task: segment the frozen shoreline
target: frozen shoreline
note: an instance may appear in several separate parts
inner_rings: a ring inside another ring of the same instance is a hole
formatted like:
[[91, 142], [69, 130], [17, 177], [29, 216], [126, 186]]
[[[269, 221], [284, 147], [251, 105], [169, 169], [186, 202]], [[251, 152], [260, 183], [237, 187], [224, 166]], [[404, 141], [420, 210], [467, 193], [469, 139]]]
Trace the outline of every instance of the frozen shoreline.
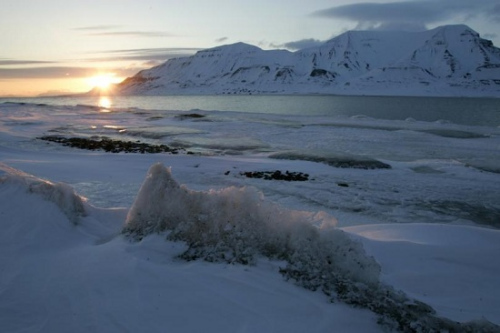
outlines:
[[[150, 165], [159, 161], [172, 166], [177, 179], [195, 189], [221, 188], [227, 186], [255, 186], [273, 200], [288, 207], [297, 207], [304, 210], [325, 210], [338, 219], [343, 226], [356, 224], [422, 222], [474, 224], [497, 226], [500, 219], [498, 167], [500, 160], [497, 148], [500, 143], [500, 129], [496, 127], [458, 125], [443, 121], [436, 122], [384, 120], [361, 116], [351, 117], [300, 116], [198, 110], [194, 112], [129, 109], [113, 109], [100, 112], [101, 108], [25, 105], [2, 105], [3, 119], [1, 126], [3, 160], [12, 166], [48, 179], [67, 182], [94, 204], [101, 207], [130, 206], [141, 181], [140, 175], [145, 173]], [[114, 142], [130, 142], [140, 145], [169, 146], [179, 151], [175, 159], [166, 158], [164, 154], [144, 156], [119, 153], [109, 156], [99, 151], [81, 151], [34, 139], [52, 135], [67, 140], [76, 137], [86, 140], [110, 140]], [[245, 179], [240, 173], [277, 171], [309, 174], [309, 181], [299, 184], [286, 184], [258, 179]], [[124, 165], [140, 166], [139, 175], [125, 176], [125, 170], [106, 176], [90, 170], [98, 170], [102, 163], [117, 171]], [[392, 168], [367, 170], [352, 168], [362, 164], [373, 165], [376, 160]], [[23, 151], [46, 162], [40, 164], [26, 161]], [[78, 168], [77, 177], [67, 169]], [[74, 162], [82, 158], [89, 165]], [[199, 116], [185, 118], [191, 113]], [[50, 162], [52, 169], [44, 168]], [[277, 160], [271, 156], [286, 158]]]
[[[458, 321], [486, 319], [500, 326], [500, 290], [495, 282], [500, 272], [500, 264], [494, 255], [500, 251], [500, 231], [487, 225], [498, 208], [499, 173], [482, 171], [481, 167], [493, 167], [500, 136], [498, 128], [408, 121], [386, 121], [363, 118], [326, 119], [319, 117], [289, 117], [200, 111], [206, 118], [181, 120], [175, 117], [184, 113], [135, 110], [104, 113], [84, 107], [59, 107], [54, 114], [34, 105], [3, 105], [0, 126], [0, 163], [7, 165], [0, 174], [3, 179], [10, 167], [56, 183], [64, 182], [86, 198], [87, 214], [77, 226], [49, 199], [10, 182], [0, 182], [1, 241], [2, 265], [6, 269], [1, 281], [4, 330], [28, 329], [48, 331], [71, 327], [76, 332], [103, 328], [117, 332], [124, 329], [159, 331], [169, 326], [173, 331], [200, 330], [234, 331], [240, 329], [269, 332], [277, 330], [323, 332], [334, 328], [352, 332], [381, 330], [373, 313], [341, 304], [329, 304], [325, 295], [304, 290], [284, 281], [277, 271], [280, 263], [264, 260], [251, 267], [201, 262], [179, 262], [173, 258], [186, 248], [181, 244], [165, 241], [164, 236], [150, 235], [139, 243], [128, 243], [119, 233], [149, 167], [156, 162], [171, 166], [175, 180], [193, 190], [214, 191], [230, 187], [256, 187], [269, 200], [289, 209], [311, 212], [324, 211], [338, 220], [339, 227], [360, 240], [366, 251], [381, 265], [383, 281], [434, 307], [439, 315]], [[137, 138], [146, 142], [189, 143], [202, 155], [132, 154], [79, 150], [34, 139], [44, 134], [123, 137], [121, 129], [158, 135], [160, 126], [170, 133], [158, 139]], [[391, 169], [343, 169], [311, 161], [269, 159], [270, 151], [288, 151], [290, 146], [324, 152], [329, 141], [331, 148], [361, 156], [368, 154], [390, 165]], [[271, 170], [309, 173], [309, 181], [295, 182], [247, 178], [239, 172]], [[194, 316], [200, 321], [188, 320]]]

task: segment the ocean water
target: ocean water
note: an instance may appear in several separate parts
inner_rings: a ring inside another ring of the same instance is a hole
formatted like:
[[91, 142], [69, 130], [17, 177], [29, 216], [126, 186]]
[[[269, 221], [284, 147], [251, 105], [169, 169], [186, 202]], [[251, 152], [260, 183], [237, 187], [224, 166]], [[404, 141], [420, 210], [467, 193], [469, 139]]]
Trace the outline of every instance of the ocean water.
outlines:
[[376, 97], [364, 96], [294, 95], [234, 96], [228, 95], [218, 96], [140, 96], [62, 97], [20, 98], [0, 98], [0, 102], [13, 102], [58, 105], [85, 105], [118, 108], [135, 108], [151, 110], [177, 110], [181, 111], [204, 110], [230, 111], [286, 115], [325, 116], [333, 117], [362, 115], [376, 119], [397, 120], [404, 120], [410, 118], [421, 121], [448, 121], [455, 124], [486, 126], [500, 126], [500, 99], [488, 98], [447, 98], [425, 97]]

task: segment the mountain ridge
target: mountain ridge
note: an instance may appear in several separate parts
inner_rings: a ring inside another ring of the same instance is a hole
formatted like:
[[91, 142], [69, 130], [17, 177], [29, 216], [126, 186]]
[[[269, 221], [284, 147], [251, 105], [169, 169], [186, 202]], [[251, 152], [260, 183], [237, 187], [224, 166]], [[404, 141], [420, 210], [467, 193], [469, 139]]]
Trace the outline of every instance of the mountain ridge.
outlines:
[[171, 59], [160, 65], [140, 72], [117, 85], [116, 93], [126, 95], [224, 94], [336, 94], [359, 95], [410, 95], [433, 96], [481, 96], [500, 97], [500, 49], [495, 47], [491, 41], [481, 38], [479, 34], [465, 25], [449, 25], [421, 32], [371, 31], [349, 31], [327, 41], [321, 45], [292, 52], [287, 50], [264, 50], [256, 46], [240, 42], [202, 50], [191, 56]]

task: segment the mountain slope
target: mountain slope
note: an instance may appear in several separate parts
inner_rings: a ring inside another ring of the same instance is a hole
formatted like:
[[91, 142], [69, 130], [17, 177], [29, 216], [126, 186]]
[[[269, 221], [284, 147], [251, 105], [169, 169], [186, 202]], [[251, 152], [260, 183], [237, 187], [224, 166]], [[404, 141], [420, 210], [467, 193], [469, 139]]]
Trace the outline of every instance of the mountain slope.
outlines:
[[201, 51], [190, 57], [172, 59], [161, 65], [141, 72], [119, 84], [117, 88], [118, 93], [130, 95], [202, 94], [296, 93], [399, 95], [487, 96], [500, 96], [500, 49], [494, 47], [491, 41], [480, 38], [479, 34], [465, 25], [452, 25], [421, 32], [367, 31], [351, 31], [340, 35], [317, 47], [291, 52], [284, 50], [263, 50], [257, 47], [242, 43], [221, 46]]

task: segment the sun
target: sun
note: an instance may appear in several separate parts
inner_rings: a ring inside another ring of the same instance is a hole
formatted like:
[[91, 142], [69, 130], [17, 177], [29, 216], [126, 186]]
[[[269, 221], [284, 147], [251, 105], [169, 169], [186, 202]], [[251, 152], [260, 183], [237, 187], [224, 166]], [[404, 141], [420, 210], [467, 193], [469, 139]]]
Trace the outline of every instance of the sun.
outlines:
[[99, 74], [91, 77], [87, 79], [89, 84], [94, 88], [97, 88], [101, 90], [107, 90], [112, 86], [110, 85], [118, 83], [122, 80], [120, 78], [116, 77], [114, 73], [107, 73], [103, 74]]

